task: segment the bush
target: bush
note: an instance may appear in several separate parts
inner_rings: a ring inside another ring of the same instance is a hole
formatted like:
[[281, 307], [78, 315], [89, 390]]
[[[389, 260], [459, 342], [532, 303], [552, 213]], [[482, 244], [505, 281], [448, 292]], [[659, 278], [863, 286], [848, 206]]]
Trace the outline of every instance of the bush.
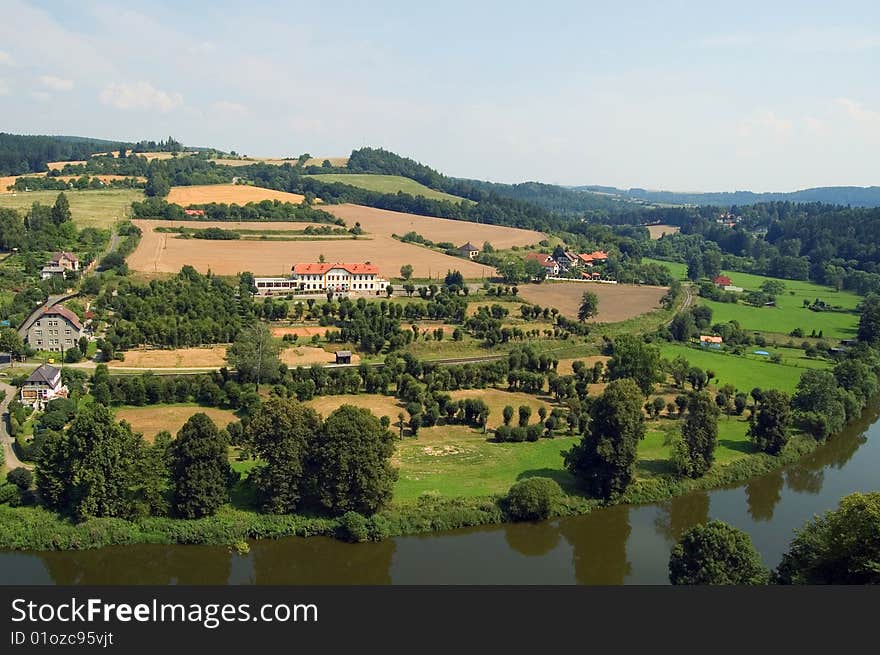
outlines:
[[364, 516], [354, 511], [347, 511], [340, 519], [339, 532], [342, 539], [352, 542], [364, 542], [369, 540], [370, 536], [369, 522]]
[[0, 485], [0, 505], [11, 502], [13, 500], [19, 498], [19, 489], [13, 484]]
[[29, 489], [33, 482], [33, 474], [29, 469], [22, 467], [18, 467], [7, 473], [7, 481], [18, 487], [21, 491], [25, 491]]
[[538, 477], [533, 477], [518, 482], [511, 487], [506, 498], [507, 512], [511, 519], [521, 521], [543, 520], [551, 516], [556, 506], [563, 497], [563, 492], [558, 483], [550, 478]]

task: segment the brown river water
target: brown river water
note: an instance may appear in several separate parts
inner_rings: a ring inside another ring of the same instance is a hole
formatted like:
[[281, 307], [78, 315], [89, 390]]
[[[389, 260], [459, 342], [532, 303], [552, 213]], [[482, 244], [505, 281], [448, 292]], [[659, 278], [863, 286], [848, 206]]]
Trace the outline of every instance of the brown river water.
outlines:
[[714, 517], [748, 531], [767, 566], [776, 566], [795, 530], [815, 515], [834, 508], [845, 494], [880, 490], [880, 403], [876, 403], [860, 420], [798, 463], [729, 488], [691, 494], [655, 505], [606, 507], [589, 515], [533, 524], [512, 524], [402, 537], [379, 543], [349, 544], [326, 538], [289, 538], [251, 542], [249, 554], [239, 555], [217, 546], [145, 545], [112, 547], [86, 551], [44, 552], [0, 552], [0, 584], [517, 584], [666, 584], [669, 552], [683, 530]]

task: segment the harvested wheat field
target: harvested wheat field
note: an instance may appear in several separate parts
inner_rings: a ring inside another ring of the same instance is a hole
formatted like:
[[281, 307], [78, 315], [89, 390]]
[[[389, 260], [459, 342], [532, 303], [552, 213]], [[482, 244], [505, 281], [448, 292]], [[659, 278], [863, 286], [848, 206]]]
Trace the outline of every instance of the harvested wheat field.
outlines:
[[451, 242], [457, 247], [469, 241], [480, 248], [487, 240], [495, 249], [505, 249], [515, 246], [523, 246], [535, 244], [547, 237], [543, 234], [535, 231], [509, 227], [490, 225], [390, 211], [351, 204], [327, 205], [323, 209], [345, 220], [348, 226], [352, 226], [358, 221], [368, 233], [388, 235], [395, 234], [400, 236], [413, 231], [434, 242]]
[[528, 302], [546, 307], [556, 307], [563, 315], [576, 319], [583, 294], [588, 291], [596, 294], [599, 300], [599, 315], [589, 321], [611, 323], [625, 320], [651, 311], [660, 307], [660, 298], [666, 293], [666, 288], [653, 286], [571, 282], [551, 282], [547, 283], [523, 285], [519, 287], [519, 295]]
[[158, 406], [119, 409], [116, 413], [117, 420], [124, 420], [130, 423], [134, 432], [138, 432], [144, 435], [145, 440], [152, 442], [159, 432], [166, 430], [175, 436], [189, 418], [197, 413], [204, 413], [221, 429], [225, 428], [228, 424], [237, 420], [233, 412], [229, 410], [196, 406], [178, 405], [162, 405]]
[[295, 335], [299, 338], [310, 338], [315, 335], [322, 337], [332, 328], [326, 327], [312, 327], [304, 326], [302, 327], [275, 327], [271, 328], [271, 334], [275, 337], [281, 338], [286, 335]]
[[[314, 364], [319, 364], [323, 365], [336, 363], [334, 354], [317, 347], [298, 347], [294, 346], [285, 349], [281, 351], [280, 356], [281, 361], [290, 367], [311, 366]], [[354, 364], [359, 363], [360, 359], [359, 355], [353, 353], [350, 361]]]
[[652, 225], [646, 226], [649, 232], [651, 240], [656, 240], [666, 234], [670, 235], [678, 233], [681, 229], [677, 226], [665, 225]]
[[249, 202], [258, 202], [264, 200], [276, 200], [298, 204], [302, 202], [304, 196], [250, 185], [216, 184], [173, 187], [166, 200], [170, 203], [186, 206], [196, 204], [221, 203], [244, 205]]
[[556, 371], [559, 375], [569, 375], [573, 374], [573, 370], [572, 366], [575, 361], [582, 361], [588, 369], [593, 369], [592, 368], [596, 362], [602, 362], [604, 364], [611, 358], [604, 355], [596, 355], [585, 357], [560, 359], [557, 366]]
[[345, 404], [349, 404], [368, 409], [377, 417], [387, 416], [391, 419], [392, 423], [396, 422], [398, 413], [405, 412], [399, 400], [393, 396], [370, 394], [350, 394], [346, 395], [333, 395], [317, 397], [305, 403], [310, 406], [325, 418], [336, 409]]
[[[250, 157], [242, 159], [232, 159], [220, 158], [212, 160], [221, 165], [236, 167], [246, 166], [260, 163], [271, 165], [296, 164], [298, 158], [275, 158]], [[328, 160], [333, 167], [345, 167], [348, 162], [348, 157], [315, 157], [305, 161], [304, 166], [321, 166], [325, 160]]]
[[523, 405], [530, 407], [533, 411], [529, 422], [534, 423], [538, 421], [538, 408], [544, 406], [549, 413], [552, 408], [550, 403], [541, 400], [533, 395], [518, 392], [514, 392], [493, 388], [479, 389], [456, 390], [448, 392], [453, 400], [460, 400], [470, 398], [477, 398], [483, 400], [489, 408], [490, 412], [487, 426], [491, 429], [503, 423], [503, 408], [507, 405], [514, 407], [514, 418], [512, 424], [516, 425], [518, 408]]
[[124, 361], [113, 361], [109, 363], [109, 367], [114, 368], [218, 368], [226, 365], [226, 346], [216, 346], [208, 348], [150, 349], [125, 351]]
[[59, 170], [65, 168], [63, 167], [69, 164], [72, 165], [80, 165], [88, 163], [84, 160], [72, 160], [68, 161], [64, 161], [52, 162], [47, 163], [47, 167], [51, 170]]
[[[204, 274], [209, 270], [218, 275], [233, 275], [243, 271], [252, 271], [255, 275], [274, 276], [288, 275], [294, 263], [315, 262], [322, 253], [327, 262], [370, 262], [379, 267], [380, 274], [387, 278], [398, 276], [401, 265], [410, 264], [414, 267], [414, 277], [440, 279], [450, 270], [459, 270], [466, 279], [478, 279], [492, 277], [495, 273], [493, 268], [411, 244], [403, 243], [384, 235], [373, 235], [355, 240], [350, 239], [285, 241], [218, 241], [176, 238], [174, 234], [154, 232], [156, 226], [180, 226], [194, 228], [205, 228], [212, 222], [138, 220], [134, 221], [143, 231], [143, 236], [137, 248], [127, 261], [131, 270], [149, 273], [176, 273], [185, 265], [191, 265]], [[273, 223], [246, 224], [263, 229], [302, 229], [303, 223]], [[234, 229], [235, 223], [226, 223], [227, 228]]]

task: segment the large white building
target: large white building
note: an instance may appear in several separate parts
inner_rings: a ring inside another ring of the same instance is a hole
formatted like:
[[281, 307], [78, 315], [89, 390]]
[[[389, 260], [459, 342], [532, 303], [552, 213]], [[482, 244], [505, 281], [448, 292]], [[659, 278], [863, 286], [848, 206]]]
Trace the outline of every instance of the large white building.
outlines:
[[259, 295], [272, 295], [296, 292], [322, 292], [330, 290], [338, 292], [384, 293], [388, 284], [387, 280], [380, 277], [378, 267], [368, 263], [301, 263], [294, 266], [290, 277], [286, 278], [276, 277], [270, 278], [256, 277], [255, 284]]

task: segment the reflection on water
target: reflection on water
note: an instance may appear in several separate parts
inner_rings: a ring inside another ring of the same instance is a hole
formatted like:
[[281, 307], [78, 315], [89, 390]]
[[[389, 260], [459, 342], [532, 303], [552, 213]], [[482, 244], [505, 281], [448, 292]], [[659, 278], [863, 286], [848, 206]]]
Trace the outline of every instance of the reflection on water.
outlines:
[[253, 541], [248, 556], [233, 554], [225, 547], [141, 545], [84, 551], [26, 553], [0, 552], [0, 584], [517, 584], [664, 584], [669, 550], [685, 530], [710, 518], [720, 518], [750, 533], [767, 566], [775, 566], [795, 530], [813, 516], [833, 508], [848, 492], [877, 490], [877, 465], [880, 461], [880, 428], [877, 402], [868, 413], [846, 431], [790, 467], [746, 481], [738, 487], [690, 494], [654, 505], [604, 508], [585, 516], [540, 523], [483, 527], [445, 533], [403, 537], [385, 542], [354, 545], [324, 538]]

